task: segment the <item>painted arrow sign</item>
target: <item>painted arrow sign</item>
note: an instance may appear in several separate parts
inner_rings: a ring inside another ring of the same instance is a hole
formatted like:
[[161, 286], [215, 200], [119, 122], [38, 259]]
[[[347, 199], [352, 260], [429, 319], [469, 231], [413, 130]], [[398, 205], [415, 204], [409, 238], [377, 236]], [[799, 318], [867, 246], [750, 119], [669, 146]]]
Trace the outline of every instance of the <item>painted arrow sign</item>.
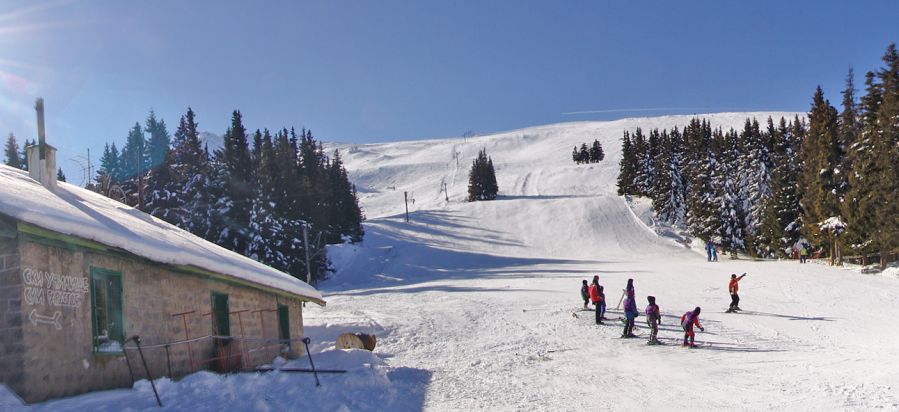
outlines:
[[39, 323], [54, 325], [58, 330], [62, 330], [61, 319], [61, 312], [56, 310], [52, 316], [42, 315], [37, 313], [36, 309], [33, 309], [29, 315], [29, 319], [33, 325], [37, 325]]

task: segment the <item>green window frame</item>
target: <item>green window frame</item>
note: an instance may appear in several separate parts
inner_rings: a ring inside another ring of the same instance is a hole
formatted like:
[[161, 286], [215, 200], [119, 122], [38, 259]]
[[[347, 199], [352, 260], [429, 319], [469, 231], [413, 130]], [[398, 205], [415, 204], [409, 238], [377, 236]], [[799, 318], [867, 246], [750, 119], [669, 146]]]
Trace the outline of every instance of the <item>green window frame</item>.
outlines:
[[290, 336], [289, 306], [280, 304], [278, 306], [279, 338], [282, 345], [286, 345], [289, 350], [291, 346]]
[[212, 331], [213, 335], [224, 336], [230, 336], [230, 317], [228, 299], [228, 294], [215, 292], [212, 292], [211, 296], [212, 314]]
[[92, 267], [90, 276], [91, 308], [93, 350], [94, 354], [109, 355], [120, 355], [124, 353], [123, 347], [125, 338], [124, 303], [124, 297], [121, 272]]

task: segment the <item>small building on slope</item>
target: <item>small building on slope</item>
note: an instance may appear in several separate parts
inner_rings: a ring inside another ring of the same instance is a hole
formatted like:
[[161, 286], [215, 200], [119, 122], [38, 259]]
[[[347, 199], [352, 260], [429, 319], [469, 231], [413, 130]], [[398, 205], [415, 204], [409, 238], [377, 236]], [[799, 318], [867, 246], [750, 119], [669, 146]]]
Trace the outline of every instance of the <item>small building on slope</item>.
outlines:
[[80, 187], [56, 181], [55, 149], [44, 143], [27, 148], [28, 172], [0, 165], [0, 381], [29, 403], [96, 390], [130, 386], [133, 380], [147, 377], [131, 336], [139, 336], [151, 377], [169, 376], [176, 378], [200, 369], [246, 370], [271, 361], [276, 355], [298, 356], [302, 347], [304, 302], [325, 305], [321, 294], [303, 281], [218, 246], [135, 209]]

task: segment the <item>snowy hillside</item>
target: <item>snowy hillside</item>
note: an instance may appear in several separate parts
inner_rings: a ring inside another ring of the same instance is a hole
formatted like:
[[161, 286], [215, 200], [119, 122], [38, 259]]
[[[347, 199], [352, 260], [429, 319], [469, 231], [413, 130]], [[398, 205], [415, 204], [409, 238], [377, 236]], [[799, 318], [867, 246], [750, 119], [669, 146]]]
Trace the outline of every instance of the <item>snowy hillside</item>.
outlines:
[[[378, 351], [391, 367], [415, 368], [429, 371], [423, 408], [433, 410], [727, 409], [865, 410], [875, 408], [898, 409], [899, 347], [890, 344], [899, 334], [886, 326], [895, 316], [881, 309], [899, 304], [899, 282], [895, 278], [867, 276], [814, 263], [729, 260], [707, 264], [701, 250], [691, 250], [669, 238], [659, 237], [642, 222], [651, 220], [642, 201], [632, 211], [614, 191], [623, 130], [681, 127], [693, 116], [672, 116], [603, 122], [585, 122], [543, 126], [471, 138], [342, 146], [347, 168], [357, 186], [368, 218], [365, 244], [331, 249], [339, 272], [322, 287], [330, 306], [310, 313], [306, 321], [333, 325], [335, 315], [368, 319], [381, 339]], [[634, 278], [641, 311], [649, 294], [656, 296], [664, 316], [661, 335], [666, 347], [646, 347], [644, 318], [637, 318], [642, 339], [620, 339], [621, 324], [594, 326], [591, 312], [578, 311], [580, 281], [598, 274], [606, 287], [613, 320], [622, 314], [614, 309], [627, 279]], [[485, 148], [495, 163], [501, 198], [493, 202], [465, 203], [468, 170], [479, 149]], [[701, 305], [706, 332], [698, 334], [699, 350], [681, 349], [678, 316]], [[607, 158], [596, 165], [575, 165], [570, 158], [574, 145], [600, 140]], [[727, 288], [730, 273], [749, 273], [741, 283], [743, 314], [723, 314], [730, 301]], [[715, 126], [740, 128], [747, 117], [767, 118], [768, 112], [707, 115]], [[403, 222], [403, 191], [412, 194], [411, 223]], [[443, 181], [448, 187], [449, 203], [441, 189]]]
[[[659, 236], [649, 225], [654, 219], [644, 198], [629, 205], [614, 192], [623, 130], [683, 127], [693, 116], [671, 116], [602, 122], [582, 122], [542, 126], [476, 137], [360, 145], [338, 144], [367, 216], [365, 242], [328, 248], [337, 273], [319, 287], [328, 302], [328, 307], [305, 306], [304, 323], [319, 357], [315, 366], [348, 368], [348, 374], [323, 376], [321, 390], [311, 388], [311, 377], [276, 373], [257, 376], [221, 377], [198, 373], [177, 383], [162, 381], [162, 397], [175, 409], [411, 411], [730, 410], [899, 410], [899, 337], [892, 308], [899, 305], [899, 278], [872, 276], [815, 263], [733, 260], [708, 263], [702, 251], [688, 248], [677, 237]], [[628, 278], [633, 278], [641, 313], [648, 295], [655, 295], [664, 317], [659, 335], [665, 346], [646, 346], [645, 317], [637, 318], [639, 339], [621, 339], [620, 311], [615, 308]], [[132, 391], [114, 391], [40, 405], [33, 410], [79, 410], [106, 401], [107, 409], [155, 409], [144, 381]], [[493, 158], [501, 196], [490, 202], [465, 203], [470, 164], [482, 147]], [[598, 274], [609, 302], [606, 325], [594, 325], [593, 312], [581, 311], [580, 283]], [[374, 333], [379, 341], [373, 356], [331, 351], [337, 334], [347, 331]], [[681, 348], [680, 314], [701, 305], [704, 331], [696, 334], [698, 349]], [[576, 165], [570, 158], [573, 147], [599, 139], [607, 157], [598, 164]], [[725, 129], [741, 127], [746, 117], [790, 116], [794, 113], [728, 113], [703, 116]], [[742, 314], [727, 314], [729, 274], [749, 273], [740, 284]], [[410, 193], [410, 222], [404, 222], [404, 192]]]

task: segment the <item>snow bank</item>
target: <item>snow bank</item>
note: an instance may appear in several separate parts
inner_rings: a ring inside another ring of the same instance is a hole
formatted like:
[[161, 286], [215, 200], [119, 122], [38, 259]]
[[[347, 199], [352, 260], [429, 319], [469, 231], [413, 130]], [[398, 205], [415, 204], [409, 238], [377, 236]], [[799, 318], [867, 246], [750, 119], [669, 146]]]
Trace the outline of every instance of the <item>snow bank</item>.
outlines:
[[[310, 373], [283, 372], [279, 371], [243, 373], [221, 375], [206, 371], [196, 372], [176, 382], [164, 377], [155, 381], [164, 408], [158, 408], [149, 381], [143, 380], [136, 382], [133, 388], [99, 392], [26, 406], [0, 384], [0, 409], [7, 412], [30, 411], [120, 411], [124, 410], [139, 411], [175, 410], [184, 411], [345, 411], [421, 410], [424, 397], [424, 391], [430, 376], [428, 372], [406, 368], [394, 368], [387, 366], [381, 358], [366, 350], [331, 350], [313, 355], [316, 368], [346, 370], [345, 374], [320, 374], [321, 387], [316, 387], [314, 376]], [[307, 357], [283, 363], [283, 368], [310, 368]]]
[[323, 297], [315, 288], [289, 275], [213, 244], [165, 222], [121, 203], [80, 187], [60, 182], [57, 190], [50, 191], [28, 176], [27, 172], [0, 164], [0, 213], [51, 231], [90, 240], [164, 264], [192, 266], [256, 284], [281, 290], [324, 305]]

